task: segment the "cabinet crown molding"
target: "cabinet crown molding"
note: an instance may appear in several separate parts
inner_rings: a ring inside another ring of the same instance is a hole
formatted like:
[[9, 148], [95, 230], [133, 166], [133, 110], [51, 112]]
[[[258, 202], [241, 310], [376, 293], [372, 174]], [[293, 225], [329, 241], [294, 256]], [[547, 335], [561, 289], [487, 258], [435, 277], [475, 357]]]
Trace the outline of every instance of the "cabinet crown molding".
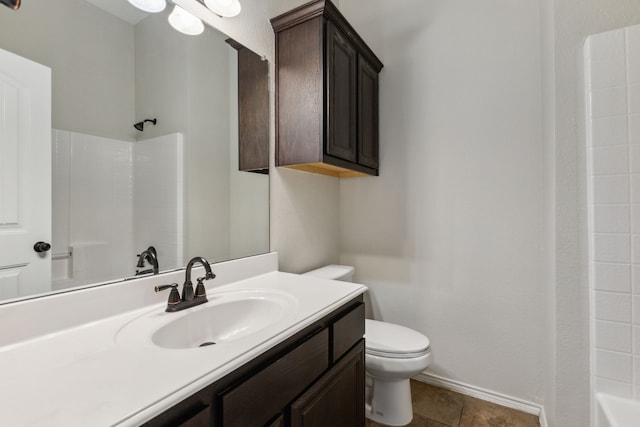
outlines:
[[331, 21], [343, 32], [347, 35], [371, 64], [378, 73], [382, 70], [383, 64], [333, 3], [328, 0], [315, 0], [300, 6], [271, 19], [270, 21], [275, 33], [279, 32], [296, 25], [318, 16], [323, 16]]

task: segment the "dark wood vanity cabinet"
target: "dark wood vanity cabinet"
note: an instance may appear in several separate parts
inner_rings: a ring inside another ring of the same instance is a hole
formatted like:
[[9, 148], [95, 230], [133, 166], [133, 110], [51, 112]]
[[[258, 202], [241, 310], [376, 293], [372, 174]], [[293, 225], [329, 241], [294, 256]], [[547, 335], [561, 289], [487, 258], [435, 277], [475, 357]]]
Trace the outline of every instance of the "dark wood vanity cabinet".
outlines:
[[362, 297], [358, 297], [293, 336], [232, 373], [195, 394], [148, 422], [147, 426], [229, 427], [298, 426], [363, 427], [365, 423], [364, 406], [364, 306]]
[[378, 175], [379, 168], [378, 95], [378, 75], [383, 66], [381, 62], [330, 1], [322, 0], [306, 4], [271, 20], [276, 38], [276, 166], [282, 166], [339, 177]]
[[295, 427], [321, 426], [342, 427], [364, 426], [364, 400], [359, 397], [364, 395], [364, 346], [361, 342], [350, 352], [331, 370], [291, 405], [290, 426]]

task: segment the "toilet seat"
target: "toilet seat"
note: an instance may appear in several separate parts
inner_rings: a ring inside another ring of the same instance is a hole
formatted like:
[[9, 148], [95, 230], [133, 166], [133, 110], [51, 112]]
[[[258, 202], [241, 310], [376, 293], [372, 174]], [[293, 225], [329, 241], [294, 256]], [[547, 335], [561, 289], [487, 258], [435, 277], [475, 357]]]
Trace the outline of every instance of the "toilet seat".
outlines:
[[366, 353], [375, 356], [399, 359], [404, 359], [420, 357], [425, 355], [430, 352], [430, 343], [427, 337], [409, 328], [399, 325], [369, 319], [365, 319], [365, 343]]

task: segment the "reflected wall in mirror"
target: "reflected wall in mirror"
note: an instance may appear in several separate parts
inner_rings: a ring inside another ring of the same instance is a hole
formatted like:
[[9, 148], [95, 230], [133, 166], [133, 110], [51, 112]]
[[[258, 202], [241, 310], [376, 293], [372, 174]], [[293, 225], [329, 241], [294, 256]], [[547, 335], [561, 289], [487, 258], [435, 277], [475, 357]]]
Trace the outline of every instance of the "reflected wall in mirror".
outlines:
[[[172, 29], [166, 20], [171, 8], [157, 14], [144, 14], [124, 0], [32, 0], [23, 4], [19, 11], [0, 10], [0, 48], [52, 68], [52, 138], [47, 143], [52, 151], [52, 174], [38, 177], [38, 185], [52, 188], [52, 217], [40, 218], [51, 223], [53, 248], [41, 259], [51, 261], [50, 274], [35, 285], [26, 286], [16, 265], [0, 260], [0, 299], [4, 301], [126, 278], [152, 269], [148, 259], [138, 268], [139, 254], [151, 246], [156, 249], [160, 272], [185, 267], [186, 261], [197, 254], [215, 262], [269, 252], [268, 175], [238, 171], [238, 54], [222, 34], [209, 27], [200, 36], [187, 36]], [[133, 126], [141, 121], [145, 123], [142, 132]]]

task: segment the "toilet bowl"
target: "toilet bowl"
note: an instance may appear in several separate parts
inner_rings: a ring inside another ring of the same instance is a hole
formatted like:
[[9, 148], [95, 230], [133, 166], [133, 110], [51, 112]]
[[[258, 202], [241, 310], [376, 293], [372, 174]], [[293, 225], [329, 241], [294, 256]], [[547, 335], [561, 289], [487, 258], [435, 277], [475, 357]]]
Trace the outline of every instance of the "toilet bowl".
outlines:
[[432, 363], [432, 355], [429, 341], [427, 337], [411, 329], [399, 325], [367, 319], [365, 323], [365, 367], [367, 378], [366, 410], [368, 418], [381, 423], [394, 426], [402, 426], [411, 422], [413, 414], [409, 379], [425, 370]]
[[[410, 386], [410, 378], [424, 371], [432, 362], [432, 356], [429, 339], [425, 336], [407, 327], [390, 323], [365, 319], [365, 369], [366, 373], [365, 404], [367, 418], [380, 423], [392, 426], [403, 426], [409, 424], [413, 417]], [[354, 268], [350, 266], [329, 265], [304, 274], [334, 280], [352, 281]]]

